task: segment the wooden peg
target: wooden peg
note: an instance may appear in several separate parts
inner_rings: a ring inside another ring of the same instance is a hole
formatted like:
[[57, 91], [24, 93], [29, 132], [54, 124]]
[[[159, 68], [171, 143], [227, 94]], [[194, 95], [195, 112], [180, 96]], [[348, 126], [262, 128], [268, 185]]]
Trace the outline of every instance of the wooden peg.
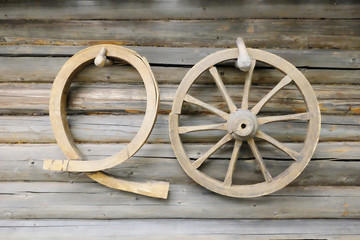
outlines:
[[107, 60], [106, 54], [107, 50], [104, 46], [100, 51], [96, 58], [95, 57], [94, 63], [97, 67], [101, 67], [108, 66], [113, 64], [113, 61], [112, 61], [108, 59]]
[[252, 61], [248, 53], [244, 42], [242, 38], [240, 37], [239, 36], [236, 40], [236, 43], [239, 51], [239, 55], [235, 64], [237, 68], [238, 68], [242, 71], [247, 72], [250, 70]]

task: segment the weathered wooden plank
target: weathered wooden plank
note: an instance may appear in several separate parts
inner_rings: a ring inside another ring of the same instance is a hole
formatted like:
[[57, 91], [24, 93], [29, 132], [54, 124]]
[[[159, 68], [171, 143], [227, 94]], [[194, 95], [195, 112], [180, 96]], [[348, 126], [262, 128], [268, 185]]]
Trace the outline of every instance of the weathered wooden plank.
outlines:
[[[323, 185], [349, 186], [360, 185], [360, 177], [358, 173], [360, 169], [359, 155], [360, 143], [348, 142], [338, 143], [319, 143], [312, 160], [304, 171], [291, 185], [296, 186]], [[93, 182], [83, 174], [70, 174], [62, 172], [43, 171], [43, 159], [65, 159], [57, 145], [50, 144], [42, 145], [17, 144], [15, 145], [0, 145], [0, 166], [0, 181], [32, 181]], [[170, 144], [146, 144], [133, 158], [107, 171], [116, 176], [131, 179], [142, 179], [165, 180], [177, 184], [192, 183], [181, 168], [174, 155]], [[258, 169], [248, 146], [244, 145], [241, 150], [233, 181], [239, 184], [246, 184], [263, 181], [263, 175]], [[272, 175], [275, 176], [284, 170], [292, 161], [288, 157], [269, 145], [259, 144], [258, 146]], [[229, 163], [232, 148], [228, 146], [216, 152], [201, 170], [218, 179], [224, 179], [225, 171]], [[88, 159], [96, 160], [108, 157], [123, 148], [124, 144], [80, 144], [80, 149]], [[191, 158], [195, 159], [212, 146], [208, 144], [201, 144], [197, 145], [185, 144], [188, 153]], [[285, 145], [297, 150], [302, 146], [295, 143]]]
[[[146, 96], [145, 89], [142, 83], [136, 85], [132, 84], [106, 83], [108, 84], [83, 84], [73, 84], [71, 88], [68, 105], [70, 114], [88, 112], [117, 112], [144, 113], [146, 106]], [[51, 84], [6, 83], [0, 83], [0, 113], [5, 114], [47, 114]], [[358, 115], [360, 112], [360, 105], [358, 94], [360, 90], [360, 86], [354, 85], [313, 85], [316, 94], [323, 114], [345, 114]], [[261, 113], [270, 113], [280, 115], [286, 113], [296, 113], [305, 111], [305, 104], [302, 96], [295, 86], [288, 86], [276, 94], [262, 109]], [[209, 85], [204, 85], [193, 85], [190, 91], [191, 95], [216, 107], [224, 111], [228, 111], [227, 106], [218, 89], [215, 84]], [[176, 85], [160, 85], [160, 112], [168, 114], [171, 110], [173, 99], [178, 86]], [[254, 106], [257, 102], [271, 90], [275, 84], [269, 85], [265, 85], [259, 84], [252, 87], [249, 100], [250, 106]], [[240, 84], [227, 85], [228, 92], [237, 106], [240, 107], [242, 95], [243, 85]], [[195, 105], [185, 103], [183, 109], [183, 113], [188, 114], [196, 112], [205, 113], [210, 113], [205, 109]], [[243, 78], [236, 83], [243, 83]]]
[[[30, 165], [32, 160], [36, 161], [48, 158], [61, 159], [65, 156], [61, 152], [57, 144], [0, 144], [0, 161], [27, 161]], [[313, 156], [313, 160], [352, 160], [356, 161], [359, 160], [360, 142], [320, 142]], [[125, 144], [90, 144], [82, 143], [77, 145], [86, 158], [95, 160], [109, 156], [123, 148]], [[170, 144], [145, 144], [135, 155], [137, 161], [141, 158], [169, 158], [176, 159]], [[289, 156], [282, 155], [281, 151], [266, 144], [259, 143], [259, 148], [266, 159], [290, 160]], [[185, 142], [184, 147], [191, 158], [198, 158], [200, 154], [210, 147], [212, 143], [186, 144]], [[224, 159], [231, 155], [232, 147], [225, 147], [215, 153], [209, 158], [214, 159]], [[247, 159], [252, 158], [252, 154], [244, 143], [244, 148], [241, 150], [240, 159]], [[301, 143], [284, 143], [292, 149], [299, 150], [301, 147]]]
[[[289, 61], [297, 67], [346, 68], [360, 69], [360, 51], [316, 49], [262, 49], [278, 55]], [[87, 47], [85, 46], [73, 46], [73, 42], [68, 44], [72, 46], [56, 46], [53, 40], [42, 39], [41, 42], [33, 42], [33, 44], [39, 44], [42, 46], [32, 45], [0, 45], [0, 56], [33, 57], [31, 56], [42, 57], [47, 57], [44, 59], [36, 58], [40, 65], [48, 66], [47, 61], [52, 65], [56, 65], [59, 69], [66, 60], [61, 58], [57, 59], [48, 58], [49, 56], [60, 57], [68, 57]], [[178, 65], [193, 65], [208, 55], [225, 48], [188, 48], [160, 47], [134, 46], [124, 46], [133, 50], [146, 57], [150, 64], [162, 64], [167, 65], [171, 64]], [[30, 59], [26, 58], [17, 60], [6, 58], [0, 58], [4, 64], [27, 64], [31, 65], [35, 59]], [[231, 47], [236, 47], [234, 39]], [[19, 42], [11, 42], [14, 44], [19, 44]], [[89, 44], [91, 45], [96, 44], [96, 42]]]
[[120, 3], [111, 1], [101, 2], [95, 0], [85, 1], [65, 0], [67, 1], [53, 1], [50, 3], [46, 1], [39, 1], [33, 2], [21, 0], [16, 1], [8, 1], [0, 3], [0, 19], [26, 19], [30, 20], [39, 19], [49, 20], [60, 19], [107, 19], [111, 20], [146, 19], [222, 19], [226, 18], [230, 19], [241, 18], [303, 18], [307, 19], [316, 18], [336, 18], [347, 19], [360, 18], [359, 10], [360, 6], [357, 2], [349, 0], [339, 3], [331, 1], [319, 1], [321, 0], [303, 1], [300, 5], [296, 3], [282, 0], [255, 2], [247, 0], [235, 1], [227, 1], [226, 5], [214, 0], [204, 2], [199, 0], [188, 2], [176, 2], [168, 0], [158, 0], [149, 2], [145, 1], [123, 1]]
[[[67, 58], [58, 57], [54, 58], [44, 57], [0, 57], [0, 82], [31, 82], [35, 83], [50, 82], [52, 83], [61, 67], [65, 62]], [[138, 83], [142, 80], [139, 75], [133, 67], [119, 65], [115, 65], [104, 68], [97, 68], [94, 66], [89, 66], [76, 75], [75, 81], [89, 83], [93, 82], [116, 83]], [[335, 69], [314, 69], [300, 68], [300, 70], [305, 76], [311, 84], [358, 84], [360, 79], [360, 70], [356, 69], [352, 70], [346, 69], [341, 70]], [[173, 84], [179, 84], [190, 68], [185, 66], [181, 67], [168, 66], [164, 67], [160, 66], [152, 66], [151, 68], [155, 76], [158, 83]], [[252, 82], [255, 84], [264, 84], [277, 83], [283, 75], [278, 70], [258, 68], [254, 73]], [[227, 84], [234, 84], [240, 82], [244, 77], [245, 73], [233, 67], [217, 67], [220, 73], [223, 81]], [[198, 78], [197, 82], [206, 84], [214, 82], [207, 71]], [[344, 66], [339, 63], [340, 68]], [[309, 63], [312, 65], [317, 63]]]
[[261, 198], [245, 199], [236, 199], [223, 196], [213, 193], [199, 186], [193, 185], [181, 185], [171, 184], [169, 198], [165, 200], [151, 199], [146, 197], [118, 191], [101, 186], [95, 183], [69, 183], [35, 182], [31, 183], [19, 182], [0, 182], [1, 189], [0, 213], [1, 219], [42, 218], [65, 218], [88, 219], [92, 218], [103, 219], [138, 218], [234, 218], [238, 219], [245, 218], [249, 219], [258, 218], [266, 219], [317, 218], [360, 218], [360, 187], [287, 187], [276, 193]]
[[57, 239], [82, 238], [98, 240], [99, 239], [112, 239], [116, 238], [127, 239], [233, 239], [239, 238], [254, 239], [336, 239], [356, 239], [360, 234], [360, 224], [358, 220], [352, 219], [305, 219], [297, 220], [293, 219], [289, 220], [249, 220], [227, 219], [131, 219], [105, 220], [42, 220], [32, 219], [30, 220], [0, 220], [0, 234], [7, 237], [8, 240], [18, 240], [22, 239], [27, 240], [29, 236], [38, 239], [52, 239], [55, 235]]
[[[134, 137], [138, 130], [142, 121], [140, 117], [136, 115], [80, 115], [76, 116], [69, 116], [69, 124], [75, 141], [79, 142], [114, 143], [128, 142]], [[0, 116], [0, 143], [55, 143], [48, 116]], [[359, 126], [358, 121], [358, 117], [343, 116], [336, 119], [343, 122], [335, 124], [332, 123], [326, 124], [326, 118], [323, 118], [320, 141], [359, 141], [360, 137], [358, 132]], [[268, 134], [280, 141], [287, 142], [294, 142], [303, 141], [306, 133], [307, 125], [305, 122], [277, 122], [263, 125], [261, 129]], [[148, 140], [151, 143], [169, 143], [168, 124], [168, 115], [159, 115], [154, 128]], [[184, 142], [216, 142], [225, 135], [224, 131], [208, 131], [206, 132], [200, 132], [183, 134], [182, 138]], [[182, 116], [181, 124], [188, 126], [195, 122], [205, 124], [217, 123], [220, 119], [216, 117], [202, 116]], [[357, 125], [352, 123], [357, 121]]]
[[59, 39], [61, 44], [61, 39], [72, 40], [73, 44], [90, 43], [99, 43], [104, 40], [122, 39], [115, 42], [125, 45], [164, 46], [191, 47], [233, 47], [235, 39], [240, 36], [244, 39], [248, 47], [265, 48], [323, 48], [360, 49], [360, 22], [356, 20], [318, 20], [296, 19], [248, 19], [246, 20], [224, 20], [210, 21], [206, 20], [172, 21], [121, 21], [121, 25], [116, 21], [82, 21], [78, 20], [70, 21], [34, 21], [0, 20], [0, 36], [3, 36], [2, 43], [9, 43], [13, 40], [17, 41], [22, 38], [26, 41], [32, 41], [32, 38]]

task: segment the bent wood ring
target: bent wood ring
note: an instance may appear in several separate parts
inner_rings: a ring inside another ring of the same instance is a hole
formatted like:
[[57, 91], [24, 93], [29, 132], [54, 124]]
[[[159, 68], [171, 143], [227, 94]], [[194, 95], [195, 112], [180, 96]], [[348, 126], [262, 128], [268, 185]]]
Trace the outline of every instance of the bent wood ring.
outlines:
[[[192, 179], [207, 189], [223, 195], [234, 197], [256, 197], [274, 192], [286, 186], [301, 173], [309, 162], [315, 150], [320, 134], [321, 118], [317, 100], [312, 87], [304, 76], [295, 66], [283, 59], [271, 53], [256, 49], [246, 48], [252, 61], [250, 69], [246, 74], [241, 107], [237, 107], [228, 93], [215, 65], [224, 61], [238, 58], [240, 49], [236, 48], [216, 52], [204, 58], [190, 69], [178, 87], [173, 104], [169, 119], [170, 138], [174, 152], [182, 168]], [[261, 117], [257, 115], [265, 104], [280, 90], [293, 81], [305, 100], [306, 112], [286, 115]], [[281, 121], [289, 121], [292, 120], [309, 121], [303, 148], [299, 152], [295, 151], [258, 129], [259, 126], [267, 123]], [[249, 110], [249, 96], [253, 72], [257, 61], [267, 63], [287, 75], [267, 94], [253, 107]], [[244, 141], [247, 142], [262, 173], [264, 181], [259, 183], [244, 185], [233, 184], [233, 175], [241, 146]], [[188, 91], [196, 79], [208, 69], [229, 108], [230, 113], [225, 112], [201, 100], [190, 95]], [[192, 132], [222, 130], [226, 133], [216, 144], [194, 161], [190, 160], [183, 146], [180, 135]], [[294, 160], [286, 170], [273, 178], [270, 173], [255, 142], [255, 138], [263, 140], [271, 144], [285, 153]], [[234, 141], [234, 146], [225, 177], [223, 181], [214, 178], [199, 170], [200, 166], [217, 150], [230, 141]], [[184, 102], [199, 106], [217, 115], [223, 119], [224, 123], [192, 126], [179, 126], [179, 117], [182, 112], [182, 107]]]
[[[62, 67], [55, 79], [52, 87], [49, 106], [49, 114], [52, 127], [56, 140], [67, 160], [54, 160], [48, 159], [44, 161], [43, 169], [48, 170], [78, 172], [86, 172], [89, 177], [98, 182], [109, 187], [141, 194], [154, 197], [167, 198], [169, 183], [156, 181], [134, 182], [117, 179], [98, 171], [113, 167], [127, 160], [137, 152], [143, 145], [149, 136], [155, 123], [156, 119], [159, 102], [159, 91], [158, 86], [147, 60], [139, 55], [134, 51], [119, 46], [106, 44], [89, 47], [77, 53], [68, 60]], [[141, 77], [145, 86], [147, 99], [146, 110], [142, 124], [139, 130], [135, 136], [127, 146], [119, 152], [102, 160], [81, 161], [85, 158], [78, 149], [75, 144], [70, 130], [67, 118], [66, 107], [67, 95], [69, 91], [72, 80], [76, 73], [91, 63], [98, 56], [99, 52], [104, 52], [105, 48], [107, 57], [114, 59], [120, 59], [129, 63], [137, 70]]]

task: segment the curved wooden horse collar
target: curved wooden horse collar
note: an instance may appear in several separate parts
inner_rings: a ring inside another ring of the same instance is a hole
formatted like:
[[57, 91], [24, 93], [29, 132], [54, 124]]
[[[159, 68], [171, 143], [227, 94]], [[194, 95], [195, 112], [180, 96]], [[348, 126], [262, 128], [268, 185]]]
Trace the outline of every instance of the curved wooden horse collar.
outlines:
[[[43, 168], [47, 170], [78, 172], [85, 172], [92, 179], [106, 186], [120, 190], [132, 192], [148, 196], [162, 198], [167, 198], [169, 183], [156, 181], [135, 182], [124, 180], [114, 178], [99, 171], [113, 167], [127, 160], [137, 152], [143, 145], [149, 136], [155, 123], [156, 119], [159, 101], [159, 89], [153, 74], [146, 59], [135, 52], [126, 48], [114, 45], [97, 45], [85, 49], [79, 52], [69, 59], [63, 66], [56, 77], [54, 81], [50, 97], [49, 110], [50, 119], [56, 140], [67, 160], [53, 160], [49, 159], [45, 160]], [[66, 103], [67, 97], [73, 77], [82, 69], [95, 60], [95, 64], [101, 67], [112, 63], [105, 56], [115, 59], [120, 59], [125, 61], [132, 65], [139, 73], [145, 86], [147, 99], [146, 112], [141, 126], [136, 135], [128, 145], [119, 152], [109, 157], [100, 160], [82, 161], [85, 157], [80, 152], [76, 146], [72, 137], [67, 119], [66, 108]]]

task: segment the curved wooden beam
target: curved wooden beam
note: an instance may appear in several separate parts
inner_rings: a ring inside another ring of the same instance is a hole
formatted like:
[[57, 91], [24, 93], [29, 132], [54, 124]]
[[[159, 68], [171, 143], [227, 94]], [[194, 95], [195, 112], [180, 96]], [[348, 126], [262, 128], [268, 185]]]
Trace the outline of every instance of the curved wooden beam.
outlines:
[[[65, 63], [58, 74], [53, 84], [50, 98], [49, 109], [49, 113], [53, 131], [58, 144], [69, 160], [45, 160], [44, 165], [44, 169], [49, 170], [79, 172], [92, 172], [107, 169], [115, 166], [127, 160], [137, 152], [145, 142], [153, 129], [157, 114], [159, 98], [159, 91], [156, 81], [146, 60], [133, 51], [116, 45], [97, 45], [83, 50], [76, 54]], [[147, 103], [146, 110], [142, 125], [133, 140], [123, 149], [119, 152], [107, 158], [100, 160], [82, 161], [84, 158], [76, 146], [70, 131], [67, 119], [66, 108], [67, 93], [68, 93], [73, 76], [90, 62], [92, 62], [102, 48], [106, 48], [107, 52], [107, 57], [115, 58], [124, 60], [134, 66], [142, 78], [145, 86], [147, 98]]]
[[[79, 52], [72, 57], [63, 65], [54, 82], [51, 93], [49, 107], [49, 113], [53, 131], [57, 142], [67, 159], [68, 160], [56, 160], [48, 159], [44, 161], [43, 169], [48, 170], [78, 172], [84, 172], [92, 179], [106, 186], [117, 189], [136, 193], [148, 196], [162, 198], [166, 198], [169, 187], [168, 183], [155, 181], [139, 182], [128, 181], [115, 178], [98, 171], [110, 168], [119, 164], [127, 160], [137, 152], [143, 145], [149, 136], [155, 123], [156, 119], [159, 102], [159, 91], [157, 83], [148, 63], [146, 59], [133, 51], [116, 45], [97, 45], [85, 49]], [[105, 57], [124, 60], [133, 66], [139, 73], [145, 85], [147, 100], [146, 112], [141, 126], [138, 132], [134, 138], [125, 148], [111, 156], [100, 160], [81, 161], [85, 159], [74, 143], [67, 120], [66, 107], [67, 94], [69, 90], [74, 75], [99, 56], [104, 60], [100, 64], [109, 60]]]
[[131, 181], [123, 179], [113, 177], [102, 172], [97, 172], [93, 173], [87, 173], [87, 176], [97, 182], [108, 187], [124, 191], [135, 193], [146, 196], [158, 198], [167, 199], [168, 195], [169, 188], [169, 184], [168, 182], [148, 180], [140, 181]]

